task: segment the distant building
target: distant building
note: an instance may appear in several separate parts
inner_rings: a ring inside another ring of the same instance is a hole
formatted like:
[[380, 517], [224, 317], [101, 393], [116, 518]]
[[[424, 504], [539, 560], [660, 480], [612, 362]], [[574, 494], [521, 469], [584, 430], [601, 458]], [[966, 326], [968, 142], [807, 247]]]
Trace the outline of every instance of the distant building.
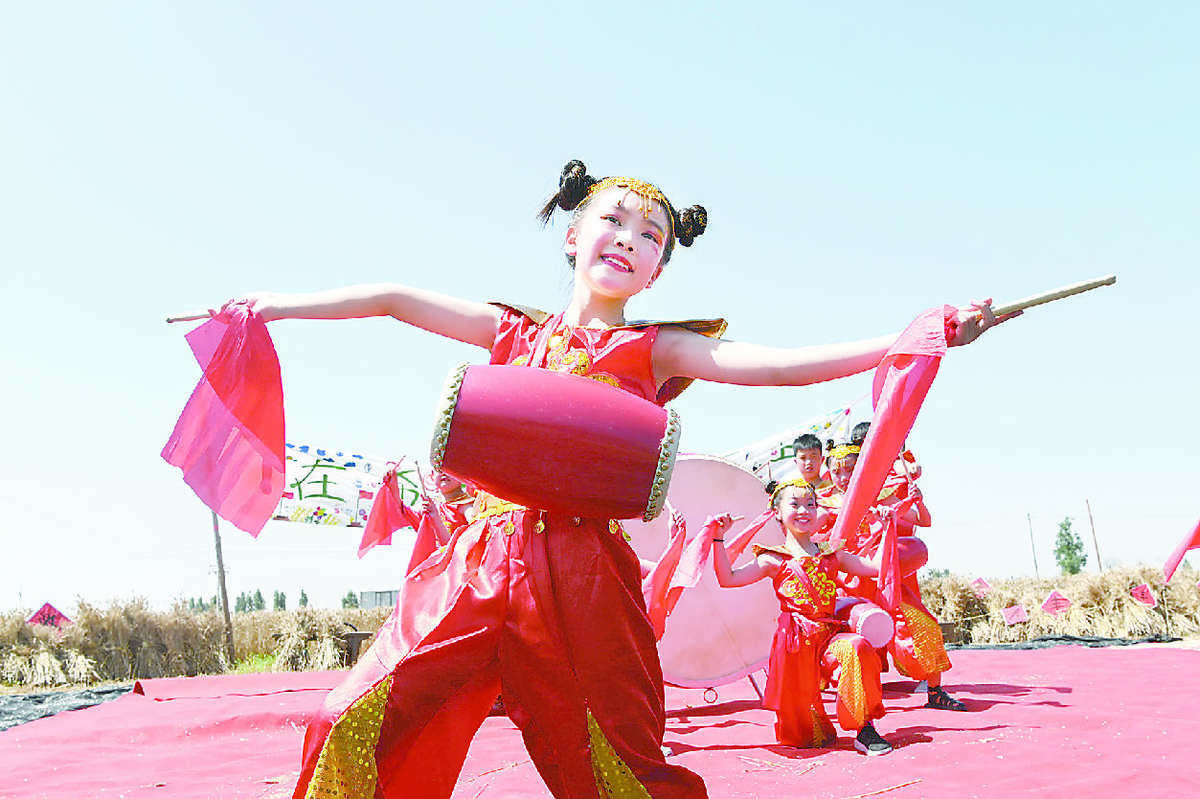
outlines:
[[399, 591], [400, 590], [379, 591], [360, 591], [359, 596], [359, 607], [362, 609], [369, 609], [379, 607], [394, 607], [398, 599]]

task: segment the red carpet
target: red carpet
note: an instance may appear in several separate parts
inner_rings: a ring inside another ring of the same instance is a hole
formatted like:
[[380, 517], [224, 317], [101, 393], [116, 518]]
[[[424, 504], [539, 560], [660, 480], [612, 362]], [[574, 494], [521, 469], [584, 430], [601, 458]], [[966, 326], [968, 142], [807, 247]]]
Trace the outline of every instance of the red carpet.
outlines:
[[[1076, 796], [1105, 791], [1094, 799], [1131, 795], [1200, 796], [1200, 727], [1196, 702], [1200, 694], [1200, 652], [1163, 647], [1096, 649], [1061, 647], [1035, 651], [963, 651], [952, 653], [956, 666], [945, 682], [975, 712], [953, 713], [923, 709], [923, 697], [905, 694], [910, 683], [898, 680], [885, 685], [889, 714], [876, 726], [898, 748], [891, 756], [869, 759], [854, 752], [846, 735], [833, 750], [795, 750], [773, 745], [772, 714], [759, 708], [756, 695], [747, 680], [721, 689], [717, 703], [706, 704], [699, 690], [668, 689], [668, 741], [679, 761], [703, 775], [713, 797], [868, 797]], [[0, 733], [0, 797], [19, 797], [170, 797], [274, 799], [289, 795], [298, 760], [304, 721], [339, 675], [331, 672], [144, 681], [142, 691], [105, 704], [29, 723]], [[477, 736], [455, 796], [465, 799], [546, 796], [510, 721], [492, 717]]]

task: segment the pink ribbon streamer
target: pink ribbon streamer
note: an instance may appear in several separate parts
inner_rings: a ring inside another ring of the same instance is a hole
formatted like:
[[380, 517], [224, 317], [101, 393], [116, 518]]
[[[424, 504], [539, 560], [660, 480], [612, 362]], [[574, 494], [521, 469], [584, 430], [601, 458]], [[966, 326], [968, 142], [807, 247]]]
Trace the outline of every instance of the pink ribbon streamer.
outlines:
[[184, 480], [210, 509], [237, 527], [256, 536], [271, 517], [281, 497], [285, 481], [284, 414], [280, 370], [276, 352], [264, 322], [244, 304], [230, 303], [215, 317], [187, 333], [186, 339], [204, 373], [187, 403], [161, 453], [166, 462], [181, 469]]
[[1200, 548], [1200, 521], [1191, 532], [1180, 544], [1168, 559], [1164, 566], [1164, 580], [1169, 581], [1189, 550]]
[[[900, 335], [884, 356], [875, 372], [872, 387], [874, 417], [829, 539], [838, 542], [846, 540], [849, 534], [858, 529], [870, 506], [874, 504], [908, 435], [936, 374], [946, 350], [947, 330], [956, 313], [954, 308], [946, 306], [924, 311]], [[884, 551], [879, 580], [885, 601], [897, 602], [899, 594], [898, 558], [888, 552], [894, 551], [894, 540]]]
[[676, 528], [666, 549], [654, 566], [643, 579], [642, 588], [648, 615], [655, 633], [656, 640], [660, 640], [665, 631], [665, 623], [684, 588], [673, 581], [683, 554], [686, 538], [686, 525], [680, 524]]

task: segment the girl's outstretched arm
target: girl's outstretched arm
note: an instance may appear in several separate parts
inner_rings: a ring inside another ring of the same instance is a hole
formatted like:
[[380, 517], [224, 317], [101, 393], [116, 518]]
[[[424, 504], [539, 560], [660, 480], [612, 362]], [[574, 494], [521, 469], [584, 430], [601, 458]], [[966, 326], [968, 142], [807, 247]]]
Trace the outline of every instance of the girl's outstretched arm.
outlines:
[[864, 577], [876, 577], [879, 573], [878, 565], [872, 562], [838, 549], [837, 556], [841, 569], [848, 574]]
[[[712, 339], [677, 327], [666, 327], [660, 331], [655, 343], [653, 354], [655, 376], [659, 383], [677, 376], [744, 385], [805, 385], [856, 374], [876, 367], [899, 333], [853, 342], [795, 348], [783, 348]], [[967, 344], [979, 337], [983, 332], [1010, 317], [996, 318], [991, 312], [990, 299], [959, 310], [957, 331], [951, 346]]]
[[393, 283], [359, 285], [308, 293], [258, 293], [243, 296], [264, 321], [292, 318], [307, 319], [343, 319], [390, 315], [399, 320], [443, 336], [490, 349], [494, 342], [501, 313], [495, 306]]
[[702, 534], [709, 533], [713, 537], [712, 556], [718, 583], [723, 587], [738, 587], [748, 585], [764, 578], [771, 577], [777, 572], [779, 565], [767, 555], [760, 556], [753, 561], [734, 570], [724, 544], [724, 534], [732, 527], [733, 519], [728, 513], [707, 520]]

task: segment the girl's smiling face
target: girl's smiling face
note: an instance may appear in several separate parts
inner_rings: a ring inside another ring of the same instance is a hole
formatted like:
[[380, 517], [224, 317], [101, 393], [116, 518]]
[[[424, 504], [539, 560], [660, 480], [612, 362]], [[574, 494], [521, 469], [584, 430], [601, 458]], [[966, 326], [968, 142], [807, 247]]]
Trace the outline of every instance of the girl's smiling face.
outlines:
[[815, 493], [810, 489], [797, 486], [793, 486], [784, 489], [778, 499], [777, 510], [777, 516], [784, 527], [789, 530], [800, 533], [813, 533], [820, 527], [820, 519]]
[[[584, 281], [593, 292], [613, 298], [629, 298], [651, 285], [660, 273], [663, 250], [670, 231], [670, 223], [664, 208], [657, 202], [646, 200], [627, 188], [614, 186], [597, 193], [568, 230], [564, 250], [570, 256], [574, 256], [576, 279]], [[644, 204], [648, 202], [651, 206], [647, 214]]]

